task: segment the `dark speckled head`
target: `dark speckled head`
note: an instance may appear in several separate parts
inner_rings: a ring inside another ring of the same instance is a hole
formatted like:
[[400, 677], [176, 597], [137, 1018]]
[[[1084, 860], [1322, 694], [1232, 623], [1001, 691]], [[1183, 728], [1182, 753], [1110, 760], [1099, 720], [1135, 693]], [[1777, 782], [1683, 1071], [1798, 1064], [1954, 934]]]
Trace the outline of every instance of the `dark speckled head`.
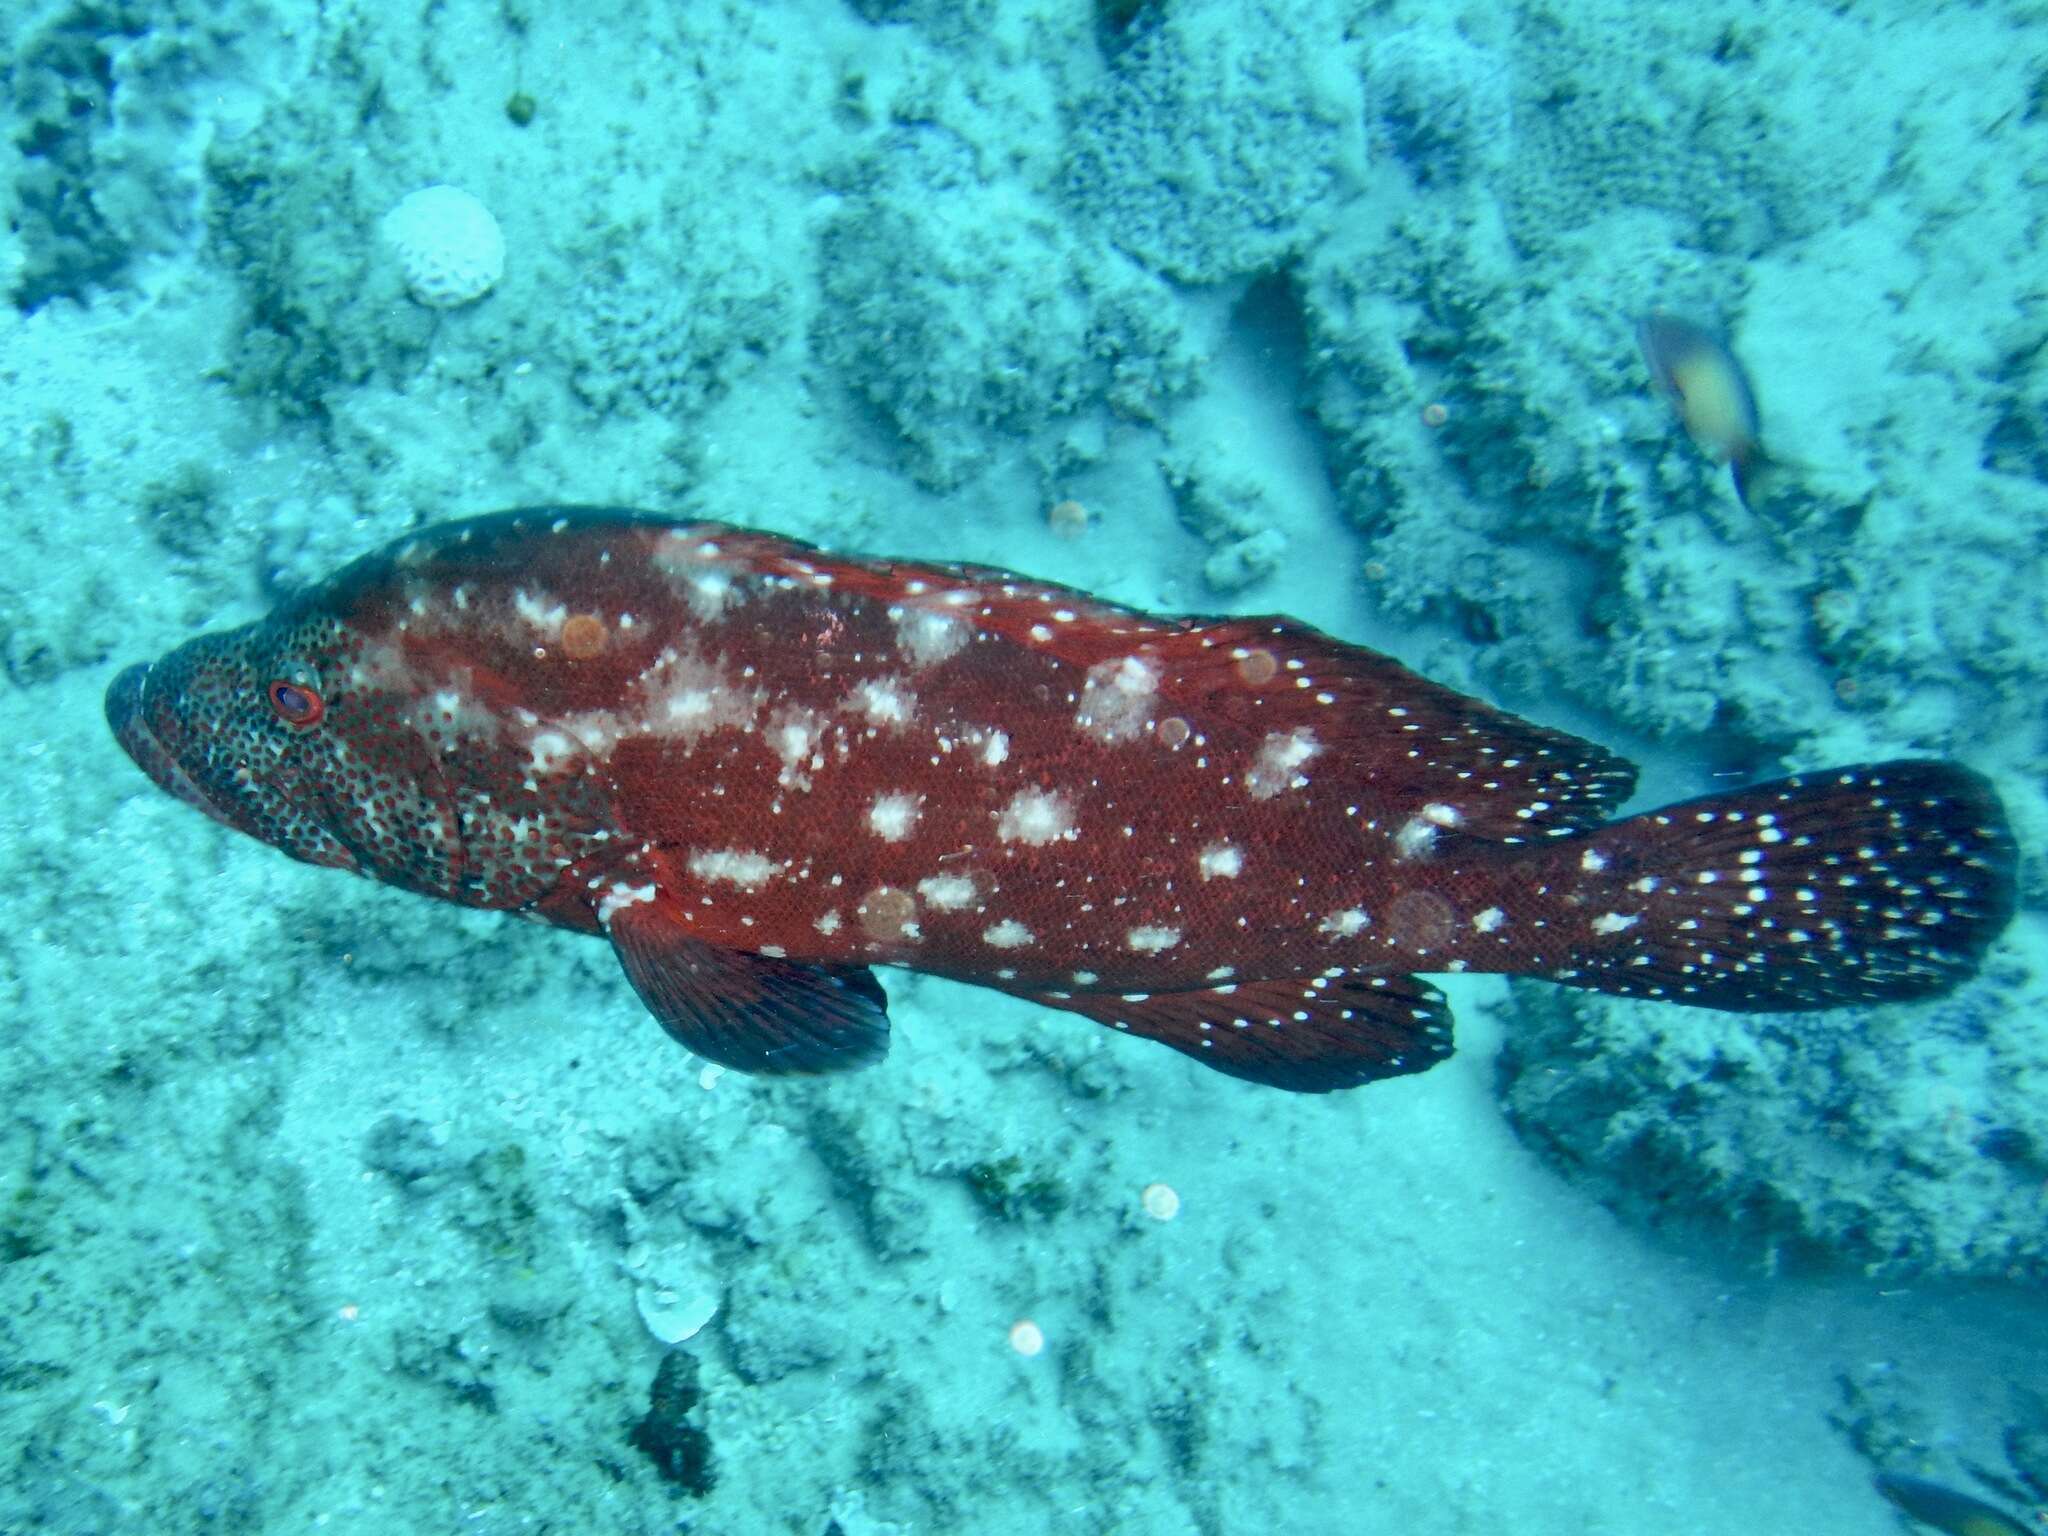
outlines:
[[268, 620], [190, 641], [154, 663], [125, 669], [108, 690], [104, 707], [113, 733], [135, 762], [162, 788], [221, 822], [309, 863], [342, 868], [431, 894], [451, 896], [460, 877], [461, 851], [436, 760], [412, 732], [375, 727], [391, 710], [348, 659], [357, 646], [343, 625], [308, 602], [290, 606]]
[[[360, 559], [254, 625], [193, 640], [152, 665], [129, 668], [109, 688], [105, 710], [120, 744], [159, 786], [225, 824], [302, 859], [475, 907], [527, 910], [552, 897], [570, 901], [565, 923], [592, 927], [585, 864], [609, 851], [607, 782], [572, 727], [555, 717], [606, 703], [624, 645], [597, 641], [592, 655], [578, 650], [581, 631], [605, 626], [539, 611], [529, 587], [601, 599], [600, 578], [613, 568], [609, 535], [631, 533], [631, 519], [563, 508], [504, 514], [430, 530]], [[582, 702], [561, 694], [562, 668], [598, 691]]]

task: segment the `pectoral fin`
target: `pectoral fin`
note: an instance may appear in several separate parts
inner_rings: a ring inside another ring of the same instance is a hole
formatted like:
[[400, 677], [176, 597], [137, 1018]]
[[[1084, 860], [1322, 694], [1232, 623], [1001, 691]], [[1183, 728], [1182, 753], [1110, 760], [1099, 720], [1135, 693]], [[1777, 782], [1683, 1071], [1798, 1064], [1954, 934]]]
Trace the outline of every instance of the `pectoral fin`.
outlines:
[[688, 933], [664, 901], [626, 906], [611, 916], [607, 929], [626, 973], [641, 999], [669, 1034], [695, 1054], [739, 1071], [772, 1074], [809, 1074], [853, 1069], [881, 1059], [889, 1046], [886, 995], [866, 967], [808, 964], [705, 944]]

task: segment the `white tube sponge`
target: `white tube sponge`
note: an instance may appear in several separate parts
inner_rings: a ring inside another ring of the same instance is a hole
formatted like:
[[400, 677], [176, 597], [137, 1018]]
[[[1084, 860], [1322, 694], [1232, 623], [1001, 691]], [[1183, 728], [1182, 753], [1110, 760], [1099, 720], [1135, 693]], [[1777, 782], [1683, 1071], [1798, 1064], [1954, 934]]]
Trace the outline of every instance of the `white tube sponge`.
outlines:
[[435, 308], [453, 308], [475, 301], [490, 291], [504, 275], [505, 242], [498, 222], [481, 201], [468, 192], [449, 185], [433, 185], [409, 194], [384, 217], [380, 232], [397, 254], [409, 291], [420, 304]]

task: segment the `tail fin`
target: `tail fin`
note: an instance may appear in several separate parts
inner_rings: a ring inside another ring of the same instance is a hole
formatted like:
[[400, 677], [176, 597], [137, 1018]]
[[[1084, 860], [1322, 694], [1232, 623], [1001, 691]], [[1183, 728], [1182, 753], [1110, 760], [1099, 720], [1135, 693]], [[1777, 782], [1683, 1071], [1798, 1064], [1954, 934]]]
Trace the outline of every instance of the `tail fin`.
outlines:
[[1956, 765], [1922, 761], [1897, 761], [1800, 776], [1685, 803], [1611, 825], [1549, 849], [1558, 866], [1550, 884], [1597, 913], [1586, 947], [1553, 979], [1582, 987], [1735, 1011], [1787, 1011], [1906, 1000], [1946, 991], [1969, 977], [2013, 913], [2015, 849], [2002, 805], [1985, 779]]

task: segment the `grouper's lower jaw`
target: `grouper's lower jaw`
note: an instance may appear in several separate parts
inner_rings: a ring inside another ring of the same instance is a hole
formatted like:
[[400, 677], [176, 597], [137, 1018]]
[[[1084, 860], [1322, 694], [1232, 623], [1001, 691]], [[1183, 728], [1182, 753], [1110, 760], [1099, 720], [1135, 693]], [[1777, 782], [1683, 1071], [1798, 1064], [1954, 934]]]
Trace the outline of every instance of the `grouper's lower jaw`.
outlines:
[[217, 809], [170, 754], [148, 722], [144, 706], [150, 665], [137, 663], [123, 670], [108, 688], [104, 703], [105, 715], [117, 741], [151, 781], [185, 803], [232, 828], [235, 824]]

